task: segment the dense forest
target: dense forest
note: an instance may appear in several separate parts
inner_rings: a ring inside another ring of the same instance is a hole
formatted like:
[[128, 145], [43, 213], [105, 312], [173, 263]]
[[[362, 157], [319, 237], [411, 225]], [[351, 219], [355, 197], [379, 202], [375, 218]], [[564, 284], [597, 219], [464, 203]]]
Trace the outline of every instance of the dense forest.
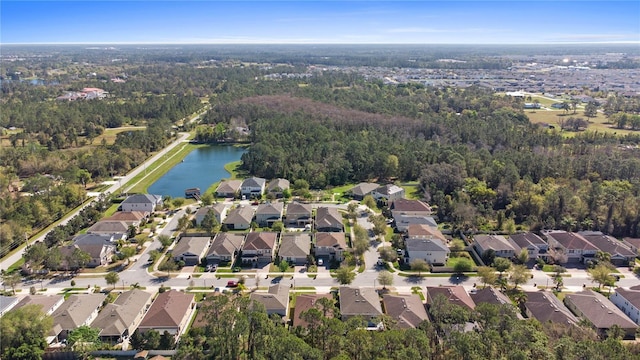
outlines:
[[[204, 320], [203, 325], [193, 327], [180, 341], [176, 358], [193, 360], [206, 359], [363, 359], [463, 359], [467, 360], [502, 359], [638, 359], [638, 347], [633, 345], [624, 345], [614, 330], [605, 341], [597, 341], [594, 331], [587, 327], [548, 323], [543, 325], [535, 320], [520, 320], [516, 314], [516, 308], [510, 305], [479, 304], [473, 312], [450, 302], [442, 296], [435, 298], [429, 309], [433, 322], [425, 321], [417, 329], [400, 329], [392, 318], [384, 316], [379, 319], [385, 326], [385, 331], [365, 331], [366, 321], [357, 317], [342, 322], [334, 301], [326, 299], [319, 300], [317, 306], [300, 315], [310, 326], [287, 329], [278, 316], [269, 317], [261, 305], [250, 303], [248, 297], [229, 295], [208, 297], [198, 308]], [[465, 325], [472, 324], [473, 330], [465, 331]]]

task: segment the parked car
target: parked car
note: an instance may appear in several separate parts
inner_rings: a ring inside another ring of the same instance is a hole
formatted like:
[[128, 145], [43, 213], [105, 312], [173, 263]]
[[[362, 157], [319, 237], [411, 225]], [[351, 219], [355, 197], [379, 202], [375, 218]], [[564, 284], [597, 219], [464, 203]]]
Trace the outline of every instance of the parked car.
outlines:
[[234, 267], [232, 270], [232, 272], [240, 272], [242, 270], [241, 267]]
[[236, 287], [238, 286], [238, 282], [236, 281], [228, 281], [227, 283], [227, 287]]
[[318, 263], [317, 261], [318, 266], [323, 266], [324, 262], [323, 263], [323, 259], [318, 259]]

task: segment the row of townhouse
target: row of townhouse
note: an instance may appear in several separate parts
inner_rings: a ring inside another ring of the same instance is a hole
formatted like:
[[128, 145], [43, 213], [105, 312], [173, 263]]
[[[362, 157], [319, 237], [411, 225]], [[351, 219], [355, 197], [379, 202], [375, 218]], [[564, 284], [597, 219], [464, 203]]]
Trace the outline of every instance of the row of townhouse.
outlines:
[[195, 307], [194, 295], [182, 292], [172, 291], [156, 294], [138, 289], [133, 289], [120, 293], [113, 303], [108, 303], [106, 295], [101, 293], [81, 294], [73, 294], [66, 299], [61, 295], [29, 295], [19, 298], [13, 298], [16, 303], [8, 312], [30, 305], [39, 307], [44, 314], [51, 316], [53, 323], [52, 329], [46, 335], [47, 343], [53, 345], [63, 342], [73, 330], [81, 326], [88, 326], [99, 329], [99, 336], [102, 341], [113, 344], [118, 343], [130, 336], [137, 329], [141, 332], [155, 330], [161, 333], [166, 331], [177, 337], [184, 332], [193, 314]]
[[[271, 227], [275, 222], [282, 221], [286, 226], [293, 227], [304, 227], [313, 223], [313, 209], [311, 205], [295, 202], [287, 204], [285, 210], [285, 204], [280, 202], [266, 202], [258, 205], [255, 210], [250, 206], [241, 205], [231, 209], [230, 205], [220, 203], [208, 206], [201, 207], [195, 214], [196, 225], [200, 226], [207, 215], [214, 216], [217, 222], [224, 225], [230, 230], [244, 230], [249, 229], [254, 221], [258, 226], [265, 227]], [[344, 230], [342, 216], [336, 208], [320, 207], [316, 210], [315, 225], [316, 231], [334, 231], [338, 232]]]
[[620, 266], [626, 266], [629, 262], [633, 262], [637, 254], [637, 247], [635, 251], [629, 243], [632, 239], [621, 241], [600, 232], [569, 232], [557, 230], [542, 231], [542, 237], [530, 232], [513, 234], [507, 237], [500, 235], [475, 235], [473, 246], [481, 257], [486, 251], [491, 250], [499, 257], [510, 258], [516, 257], [523, 249], [527, 250], [530, 259], [541, 258], [545, 260], [552, 258], [559, 263], [584, 263], [595, 258], [595, 254], [599, 251], [611, 254], [611, 263]]
[[282, 197], [284, 192], [290, 188], [290, 183], [288, 180], [280, 178], [274, 179], [268, 182], [263, 178], [251, 177], [244, 180], [225, 180], [220, 183], [215, 192], [217, 197], [235, 198], [239, 195], [243, 198], [247, 199], [256, 198], [260, 198], [265, 192], [272, 195], [276, 198]]
[[217, 264], [223, 262], [234, 263], [239, 254], [243, 263], [266, 263], [274, 261], [277, 252], [280, 259], [295, 265], [303, 265], [307, 263], [311, 254], [312, 242], [315, 249], [315, 256], [331, 260], [342, 261], [344, 254], [348, 249], [344, 232], [318, 232], [313, 234], [306, 232], [293, 232], [280, 234], [275, 232], [254, 232], [244, 233], [220, 232], [212, 239], [208, 236], [185, 236], [180, 238], [172, 250], [172, 256], [175, 261], [182, 261], [186, 265], [191, 266], [199, 264], [203, 260], [208, 264]]

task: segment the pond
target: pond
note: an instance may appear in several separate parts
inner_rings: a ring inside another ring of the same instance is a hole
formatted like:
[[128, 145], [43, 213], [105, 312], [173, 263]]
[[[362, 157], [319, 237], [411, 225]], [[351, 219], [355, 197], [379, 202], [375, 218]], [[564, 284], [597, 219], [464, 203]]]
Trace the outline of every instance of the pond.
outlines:
[[173, 198], [185, 196], [185, 189], [190, 188], [199, 188], [204, 193], [208, 187], [224, 178], [228, 178], [230, 174], [224, 169], [224, 165], [231, 162], [239, 161], [242, 155], [246, 150], [245, 148], [226, 145], [221, 146], [209, 146], [196, 148], [186, 156], [182, 162], [176, 165], [148, 188], [148, 193], [160, 195], [164, 196], [167, 195]]

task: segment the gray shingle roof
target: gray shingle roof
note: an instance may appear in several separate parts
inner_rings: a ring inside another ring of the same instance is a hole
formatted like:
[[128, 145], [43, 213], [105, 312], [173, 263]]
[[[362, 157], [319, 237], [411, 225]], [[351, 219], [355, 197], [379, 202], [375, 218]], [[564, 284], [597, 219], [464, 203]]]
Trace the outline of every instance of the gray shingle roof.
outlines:
[[157, 204], [162, 198], [163, 197], [159, 195], [147, 194], [136, 194], [128, 197], [121, 203], [124, 204]]
[[349, 190], [350, 193], [354, 195], [362, 197], [368, 194], [369, 194], [375, 190], [379, 187], [379, 185], [375, 183], [370, 183], [364, 182], [358, 184]]
[[172, 255], [175, 257], [185, 253], [193, 254], [198, 256], [209, 246], [210, 237], [206, 236], [207, 237], [182, 237], [175, 246], [172, 251]]
[[272, 313], [274, 312], [282, 314], [286, 314], [289, 303], [289, 286], [282, 284], [277, 284], [269, 287], [268, 293], [263, 293], [255, 292], [251, 293], [250, 298], [252, 301], [256, 301], [264, 305], [268, 313]]
[[279, 257], [291, 257], [300, 258], [308, 256], [310, 252], [311, 239], [309, 233], [285, 233], [282, 237], [279, 252]]
[[282, 215], [284, 206], [283, 203], [278, 202], [276, 203], [265, 203], [258, 205], [258, 207], [256, 211], [256, 215], [276, 215], [280, 216]]
[[607, 329], [614, 325], [617, 325], [624, 329], [635, 328], [638, 326], [632, 321], [608, 299], [602, 295], [591, 290], [586, 290], [572, 294], [567, 294], [564, 301], [568, 304], [573, 304], [577, 310], [583, 314], [581, 315], [594, 325], [597, 329]]
[[447, 246], [443, 244], [440, 239], [435, 238], [430, 239], [405, 239], [406, 250], [410, 253], [413, 251], [441, 251], [450, 252]]
[[496, 251], [505, 250], [510, 250], [516, 252], [517, 250], [513, 245], [509, 243], [505, 237], [501, 235], [475, 235], [473, 240], [485, 250], [492, 249]]
[[210, 248], [207, 253], [207, 257], [215, 255], [216, 256], [229, 256], [233, 255], [237, 251], [239, 251], [245, 238], [244, 234], [239, 234], [224, 232], [222, 232], [217, 234]]
[[356, 316], [361, 315], [367, 317], [373, 317], [381, 315], [382, 311], [379, 297], [375, 289], [366, 287], [361, 288], [341, 286], [339, 289], [340, 309], [342, 316]]
[[70, 296], [52, 315], [54, 327], [63, 330], [73, 330], [85, 323], [96, 309], [100, 307], [107, 296], [104, 294], [76, 294]]
[[150, 301], [152, 297], [152, 294], [138, 289], [134, 289], [123, 293], [112, 303], [106, 305], [95, 320], [92, 322], [91, 327], [100, 329], [100, 336], [120, 336], [132, 325], [136, 318]]
[[525, 303], [525, 306], [532, 316], [542, 323], [549, 322], [568, 324], [577, 324], [578, 320], [571, 312], [553, 293], [546, 291], [537, 291], [533, 292], [525, 292], [527, 299]]
[[230, 211], [224, 221], [225, 224], [230, 224], [245, 223], [250, 224], [253, 218], [254, 213], [253, 209], [249, 206], [241, 206]]
[[242, 183], [242, 180], [225, 180], [220, 183], [216, 189], [216, 193], [234, 193], [238, 192], [241, 187]]

